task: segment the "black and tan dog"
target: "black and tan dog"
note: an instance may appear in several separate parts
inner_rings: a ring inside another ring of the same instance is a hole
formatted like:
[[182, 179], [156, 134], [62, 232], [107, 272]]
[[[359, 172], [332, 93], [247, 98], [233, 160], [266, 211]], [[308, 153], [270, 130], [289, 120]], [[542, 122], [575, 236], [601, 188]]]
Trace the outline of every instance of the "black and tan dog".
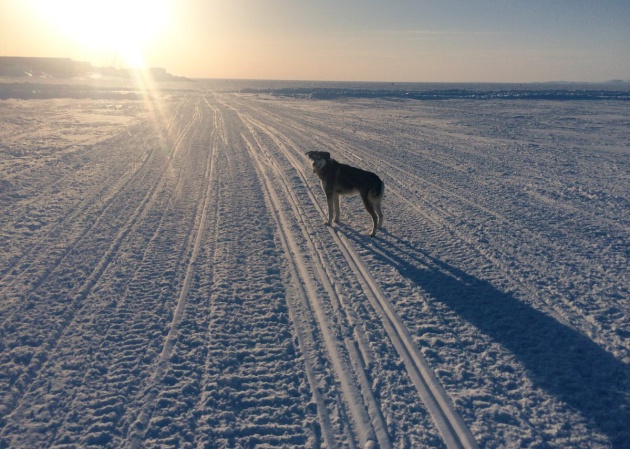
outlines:
[[338, 224], [340, 215], [339, 196], [359, 192], [365, 207], [372, 218], [373, 224], [370, 235], [374, 238], [377, 228], [381, 228], [383, 219], [381, 204], [384, 193], [384, 183], [376, 174], [348, 165], [340, 163], [331, 158], [329, 152], [317, 151], [310, 151], [305, 154], [312, 160], [313, 172], [317, 174], [321, 181], [322, 187], [326, 195], [328, 206], [328, 218], [327, 225], [332, 225], [333, 219], [333, 206], [334, 208], [334, 222]]

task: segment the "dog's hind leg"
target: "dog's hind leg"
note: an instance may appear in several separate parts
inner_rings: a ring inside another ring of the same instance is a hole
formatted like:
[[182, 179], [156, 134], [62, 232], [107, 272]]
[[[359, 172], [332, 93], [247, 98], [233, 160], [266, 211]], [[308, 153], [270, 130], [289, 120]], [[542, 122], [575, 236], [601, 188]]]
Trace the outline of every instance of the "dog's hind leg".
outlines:
[[369, 197], [369, 194], [363, 194], [362, 192], [361, 196], [362, 200], [366, 209], [372, 218], [373, 226], [370, 234], [371, 238], [375, 236], [378, 222], [378, 218], [373, 204]]
[[383, 215], [381, 207], [381, 198], [379, 197], [376, 201], [374, 207], [376, 212], [378, 216], [378, 219], [377, 228], [380, 229], [382, 228], [383, 220]]
[[381, 182], [380, 194], [375, 196], [374, 195], [373, 201], [375, 210], [378, 216], [378, 222], [377, 226], [380, 230], [382, 228], [383, 220], [383, 215], [381, 206], [383, 197], [384, 197], [384, 183]]

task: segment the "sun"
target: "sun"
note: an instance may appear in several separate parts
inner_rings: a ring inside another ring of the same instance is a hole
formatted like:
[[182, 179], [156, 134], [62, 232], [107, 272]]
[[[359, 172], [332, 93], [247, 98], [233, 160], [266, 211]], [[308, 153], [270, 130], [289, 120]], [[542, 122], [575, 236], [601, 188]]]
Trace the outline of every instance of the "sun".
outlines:
[[101, 0], [97, 1], [75, 0], [28, 0], [39, 14], [61, 33], [69, 37], [92, 54], [110, 54], [122, 59], [127, 67], [145, 67], [144, 56], [148, 47], [168, 23], [170, 0]]

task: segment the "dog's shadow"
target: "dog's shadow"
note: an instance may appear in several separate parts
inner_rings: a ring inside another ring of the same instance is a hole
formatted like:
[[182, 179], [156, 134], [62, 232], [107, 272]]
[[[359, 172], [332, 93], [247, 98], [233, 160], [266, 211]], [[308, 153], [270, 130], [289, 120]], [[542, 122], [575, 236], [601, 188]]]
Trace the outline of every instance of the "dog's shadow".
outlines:
[[403, 276], [426, 292], [431, 300], [438, 301], [455, 312], [464, 320], [511, 352], [525, 367], [534, 384], [575, 409], [594, 427], [609, 437], [615, 448], [630, 448], [630, 367], [614, 357], [586, 336], [516, 298], [513, 294], [502, 291], [487, 282], [433, 257], [410, 243], [402, 240], [384, 230], [380, 238], [373, 239], [358, 233], [347, 227], [341, 227], [340, 231], [360, 248], [373, 251], [379, 261], [392, 266]]

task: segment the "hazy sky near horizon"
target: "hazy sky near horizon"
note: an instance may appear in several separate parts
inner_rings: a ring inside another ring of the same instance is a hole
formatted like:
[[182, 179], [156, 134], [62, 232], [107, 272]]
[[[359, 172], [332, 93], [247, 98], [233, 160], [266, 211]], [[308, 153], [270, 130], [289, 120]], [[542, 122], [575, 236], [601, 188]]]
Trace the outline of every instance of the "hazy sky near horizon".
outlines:
[[400, 0], [391, 2], [370, 0], [106, 0], [0, 0], [0, 56], [35, 56], [66, 57], [90, 62], [97, 66], [127, 66], [144, 62], [147, 66], [164, 68], [176, 75], [200, 78], [223, 78], [352, 81], [474, 82], [605, 81], [613, 79], [630, 80], [630, 0], [473, 0]]

